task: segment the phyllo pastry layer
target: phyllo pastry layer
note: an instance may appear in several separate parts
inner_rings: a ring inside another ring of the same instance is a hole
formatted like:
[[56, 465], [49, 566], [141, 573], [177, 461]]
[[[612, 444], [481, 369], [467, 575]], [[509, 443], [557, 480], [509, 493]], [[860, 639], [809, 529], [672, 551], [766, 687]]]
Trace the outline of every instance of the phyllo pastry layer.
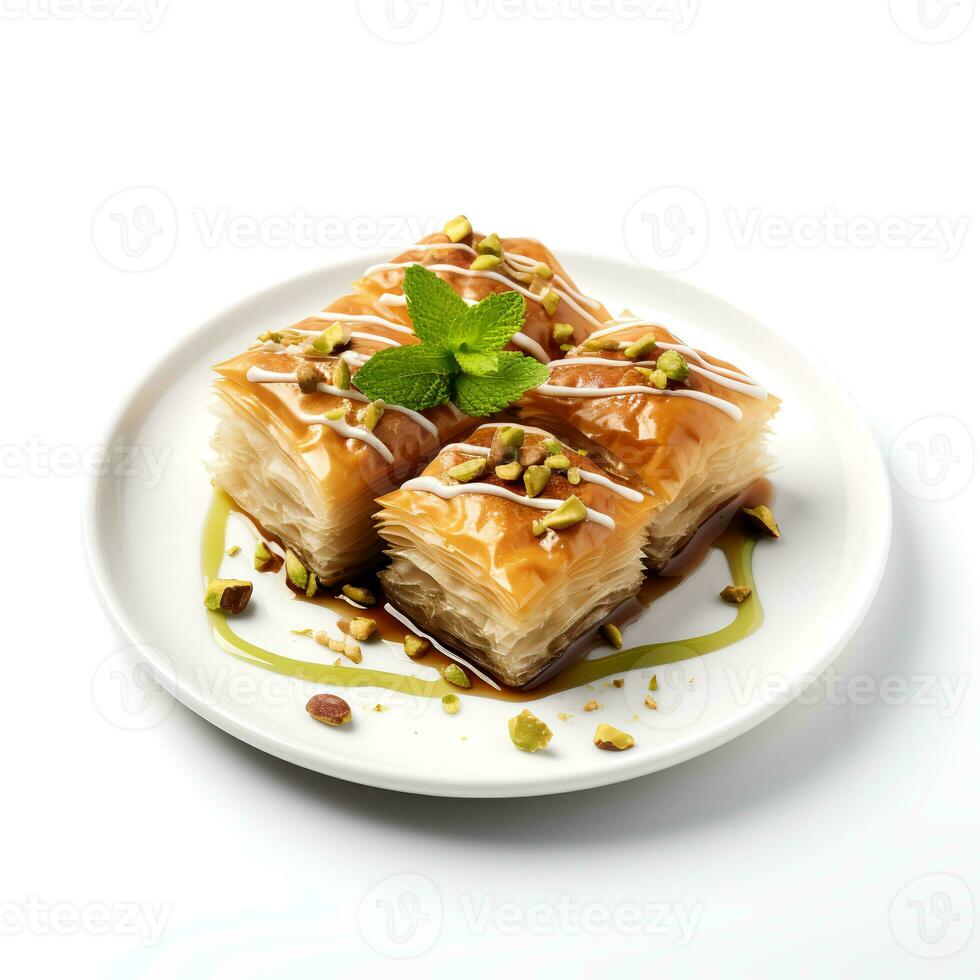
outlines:
[[613, 479], [600, 467], [542, 430], [495, 423], [481, 427], [462, 444], [447, 445], [420, 476], [379, 499], [378, 528], [393, 562], [380, 575], [384, 590], [396, 607], [429, 632], [508, 685], [521, 687], [539, 675], [570, 643], [605, 617], [615, 606], [638, 591], [643, 579], [642, 549], [654, 499]]
[[526, 393], [517, 409], [523, 421], [549, 428], [576, 445], [590, 445], [601, 453], [604, 464], [623, 478], [651, 489], [655, 500], [645, 552], [650, 567], [661, 568], [718, 508], [768, 472], [773, 464], [767, 448], [768, 427], [779, 408], [779, 400], [731, 364], [686, 346], [668, 329], [652, 322], [628, 318], [592, 333], [590, 338], [553, 362], [548, 383]]

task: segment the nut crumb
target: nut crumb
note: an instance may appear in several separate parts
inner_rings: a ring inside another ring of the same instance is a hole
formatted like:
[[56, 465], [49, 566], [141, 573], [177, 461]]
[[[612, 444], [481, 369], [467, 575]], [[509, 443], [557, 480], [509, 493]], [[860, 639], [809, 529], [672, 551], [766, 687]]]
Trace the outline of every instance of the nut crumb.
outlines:
[[613, 687], [618, 688], [623, 688], [624, 684], [624, 680], [621, 678], [615, 678], [612, 683]]
[[602, 707], [595, 699], [591, 699], [584, 705], [582, 710], [586, 712], [590, 712], [598, 710]]
[[234, 545], [226, 550], [226, 555], [230, 557], [234, 557], [241, 552], [241, 547], [237, 545]]
[[380, 703], [376, 703], [372, 710], [375, 712], [383, 712], [388, 710], [388, 707]]
[[569, 720], [573, 715], [572, 713], [560, 712], [557, 715], [558, 720], [565, 721]]
[[646, 707], [652, 710], [656, 710], [658, 707], [656, 700], [652, 696], [648, 695], [644, 698], [644, 703]]

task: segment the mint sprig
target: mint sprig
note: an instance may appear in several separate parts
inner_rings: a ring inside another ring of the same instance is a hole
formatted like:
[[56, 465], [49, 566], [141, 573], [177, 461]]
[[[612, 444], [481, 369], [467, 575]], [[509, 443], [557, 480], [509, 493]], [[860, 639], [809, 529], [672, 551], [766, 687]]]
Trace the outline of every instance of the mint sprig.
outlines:
[[522, 325], [525, 317], [525, 298], [515, 291], [491, 294], [475, 306], [468, 306], [448, 284], [423, 266], [413, 264], [405, 272], [404, 285], [409, 315], [421, 344], [385, 349], [373, 355], [354, 376], [354, 383], [366, 396], [419, 411], [452, 401], [464, 413], [478, 418], [501, 410], [520, 398], [524, 392], [547, 381], [547, 367], [521, 353], [501, 350]]

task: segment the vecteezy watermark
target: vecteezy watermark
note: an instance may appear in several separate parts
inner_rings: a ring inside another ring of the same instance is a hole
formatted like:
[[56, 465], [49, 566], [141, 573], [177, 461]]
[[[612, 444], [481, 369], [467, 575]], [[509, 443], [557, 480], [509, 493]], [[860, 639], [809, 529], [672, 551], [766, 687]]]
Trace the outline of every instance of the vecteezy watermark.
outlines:
[[420, 874], [396, 874], [376, 883], [363, 897], [358, 908], [357, 919], [360, 932], [365, 942], [378, 953], [396, 959], [405, 959], [421, 955], [430, 949], [440, 937], [443, 921], [443, 904], [438, 890], [432, 881]]
[[462, 895], [458, 901], [466, 930], [474, 935], [494, 932], [505, 937], [525, 933], [537, 936], [560, 935], [606, 935], [614, 933], [669, 938], [674, 946], [687, 946], [693, 938], [703, 912], [702, 903], [687, 904], [676, 902], [624, 902], [613, 904], [595, 901], [581, 902], [564, 895], [556, 902], [519, 903], [512, 901], [500, 901], [493, 895]]
[[906, 884], [894, 897], [889, 912], [890, 927], [895, 938], [904, 949], [916, 956], [928, 959], [936, 959], [951, 956], [963, 949], [972, 936], [975, 917], [974, 903], [970, 890], [964, 881], [955, 875], [946, 873], [934, 873], [921, 876]]
[[145, 272], [158, 268], [171, 257], [177, 241], [177, 212], [169, 196], [158, 188], [143, 186], [128, 188], [113, 195], [104, 202], [94, 216], [91, 230], [93, 243], [98, 253], [110, 266], [128, 272]]
[[623, 234], [627, 248], [637, 262], [665, 272], [677, 272], [691, 267], [701, 258], [708, 244], [709, 222], [707, 207], [701, 197], [690, 188], [679, 186], [667, 186], [652, 191], [639, 198], [629, 210], [624, 221]]
[[[164, 722], [173, 711], [174, 697], [158, 683], [145, 659], [146, 652], [136, 647], [127, 647], [112, 653], [102, 661], [93, 675], [91, 693], [94, 706], [109, 723], [128, 731], [138, 731], [150, 729]], [[161, 676], [173, 678], [176, 672], [171, 658], [162, 648], [152, 647], [151, 651], [156, 661], [164, 666]]]
[[391, 43], [412, 43], [428, 37], [438, 26], [443, 13], [443, 0], [358, 0], [358, 8], [361, 20], [369, 31], [381, 40]]
[[21, 444], [0, 444], [0, 479], [33, 478], [70, 478], [78, 476], [97, 477], [111, 476], [115, 478], [139, 480], [147, 489], [155, 489], [161, 482], [173, 451], [172, 446], [127, 445], [123, 444], [78, 446], [66, 444], [47, 444], [33, 437]]
[[22, 20], [49, 21], [74, 21], [81, 20], [127, 22], [138, 24], [141, 31], [147, 33], [156, 31], [162, 24], [169, 0], [0, 0], [0, 19], [13, 21]]
[[963, 34], [970, 25], [974, 16], [975, 0], [888, 0], [888, 6], [893, 21], [904, 34], [913, 40], [925, 43], [940, 43], [952, 40]]
[[732, 207], [725, 210], [726, 221], [734, 244], [739, 248], [748, 248], [755, 245], [773, 249], [792, 247], [807, 249], [822, 247], [834, 249], [882, 247], [895, 250], [910, 249], [934, 251], [943, 262], [955, 259], [963, 244], [970, 222], [968, 216], [924, 215], [905, 216], [892, 215], [881, 218], [868, 215], [846, 215], [831, 206], [819, 214], [788, 216], [765, 214], [761, 208], [756, 207], [740, 212]]
[[157, 945], [164, 932], [173, 909], [172, 903], [155, 904], [147, 902], [48, 902], [36, 895], [31, 895], [24, 902], [0, 901], [0, 935], [11, 936], [26, 934], [39, 936], [48, 935], [67, 936], [81, 934], [104, 936], [136, 937], [146, 947]]
[[894, 441], [889, 456], [890, 468], [895, 481], [910, 495], [922, 500], [935, 501], [950, 499], [964, 490], [970, 481], [974, 470], [974, 446], [971, 432], [962, 421], [950, 416], [930, 416], [918, 420], [907, 426]]

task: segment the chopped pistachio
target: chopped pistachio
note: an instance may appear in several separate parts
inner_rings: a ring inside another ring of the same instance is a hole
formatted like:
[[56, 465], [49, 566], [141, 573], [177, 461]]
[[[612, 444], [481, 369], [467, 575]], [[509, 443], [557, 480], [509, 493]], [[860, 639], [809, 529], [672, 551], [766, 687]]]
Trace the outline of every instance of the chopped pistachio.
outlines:
[[534, 272], [537, 277], [543, 280], [550, 280], [553, 276], [553, 271], [550, 266], [543, 262], [541, 263], [537, 263], [534, 268]]
[[352, 641], [348, 640], [343, 643], [343, 647], [341, 651], [347, 659], [356, 664], [360, 664], [363, 658], [360, 646]]
[[333, 727], [341, 726], [351, 722], [352, 715], [350, 705], [343, 699], [333, 694], [319, 694], [310, 699], [306, 707], [307, 712], [316, 720]]
[[389, 710], [388, 707], [380, 703], [376, 703], [372, 710], [376, 712], [381, 713]]
[[632, 360], [637, 360], [642, 358], [651, 353], [657, 347], [656, 338], [652, 333], [648, 333], [638, 340], [630, 344], [625, 348], [624, 353], [625, 357]]
[[386, 405], [383, 400], [378, 399], [371, 402], [363, 409], [358, 414], [358, 420], [363, 428], [367, 429], [369, 432], [374, 430], [384, 414]]
[[566, 476], [569, 482], [573, 485], [579, 485], [582, 481], [581, 470], [577, 467], [570, 467], [567, 471]]
[[292, 630], [289, 632], [294, 635], [306, 637], [310, 638], [314, 636], [314, 631], [310, 628], [306, 628], [302, 629], [298, 629]]
[[345, 419], [346, 415], [346, 407], [336, 407], [338, 408], [331, 409], [324, 412], [324, 417], [329, 421], [339, 421]]
[[462, 483], [470, 482], [483, 474], [486, 468], [487, 460], [481, 457], [477, 457], [465, 461], [454, 466], [446, 471], [446, 476], [455, 481]]
[[348, 584], [344, 584], [341, 590], [344, 596], [357, 603], [364, 606], [372, 606], [376, 604], [377, 600], [374, 594], [369, 589]]
[[743, 512], [757, 530], [760, 530], [770, 536], [776, 538], [780, 538], [780, 531], [777, 523], [770, 509], [763, 504], [753, 508], [742, 508]]
[[508, 262], [505, 271], [511, 278], [523, 284], [528, 285], [532, 283], [534, 276], [529, 272], [524, 272]]
[[541, 537], [548, 531], [548, 529], [541, 519], [534, 519], [531, 526], [532, 534], [536, 537]]
[[495, 429], [493, 435], [488, 456], [488, 465], [494, 466], [516, 460], [524, 441], [524, 430], [518, 426], [504, 425]]
[[657, 691], [659, 686], [657, 676], [653, 675], [650, 680], [648, 684], [648, 691]]
[[573, 713], [559, 712], [556, 717], [562, 721], [566, 721], [573, 717]]
[[373, 619], [365, 617], [353, 617], [349, 625], [349, 635], [355, 640], [360, 641], [364, 641], [370, 638], [375, 631], [376, 627], [376, 623]]
[[267, 331], [257, 337], [259, 342], [270, 342], [278, 344], [282, 344], [283, 340], [283, 336], [280, 332], [272, 331]]
[[612, 683], [615, 688], [619, 689], [623, 688], [624, 684], [624, 680], [621, 678], [615, 678]]
[[544, 490], [551, 476], [551, 471], [547, 466], [539, 465], [532, 465], [527, 468], [524, 473], [524, 480], [526, 495], [530, 497], [536, 497]]
[[471, 264], [470, 269], [476, 271], [494, 270], [501, 264], [501, 258], [498, 256], [487, 254], [477, 256]]
[[611, 337], [600, 337], [587, 340], [583, 345], [583, 349], [591, 351], [614, 351], [619, 349], [619, 342]]
[[334, 387], [343, 390], [347, 390], [350, 388], [351, 376], [350, 368], [346, 360], [339, 358], [332, 371], [331, 382]]
[[508, 482], [515, 482], [520, 479], [523, 471], [519, 462], [515, 461], [510, 463], [499, 465], [495, 467], [495, 473], [498, 479]]
[[586, 712], [590, 712], [598, 710], [602, 707], [595, 699], [591, 699], [584, 705], [582, 710]]
[[620, 649], [623, 644], [623, 639], [621, 631], [615, 624], [607, 623], [600, 626], [600, 633], [606, 641], [616, 649]]
[[302, 392], [308, 394], [316, 392], [318, 383], [323, 379], [315, 363], [308, 361], [303, 361], [298, 367], [296, 372], [297, 382]]
[[234, 545], [226, 550], [226, 556], [233, 557], [240, 553], [242, 549], [239, 545]]
[[552, 317], [556, 312], [559, 307], [561, 298], [559, 294], [550, 288], [546, 288], [540, 295], [541, 304], [547, 313]]
[[458, 713], [460, 709], [461, 703], [459, 697], [454, 694], [447, 694], [442, 697], [442, 705], [445, 712], [451, 715]]
[[403, 640], [403, 647], [406, 654], [411, 658], [416, 658], [420, 656], [428, 650], [430, 646], [429, 641], [408, 633]]
[[490, 255], [498, 257], [502, 257], [503, 251], [500, 239], [497, 233], [492, 233], [480, 241], [476, 246], [476, 251], [481, 255]]
[[286, 573], [289, 580], [298, 590], [305, 591], [308, 583], [309, 574], [303, 563], [291, 549], [286, 549], [285, 563]]
[[515, 747], [524, 752], [535, 752], [546, 747], [552, 738], [552, 733], [549, 727], [527, 709], [523, 709], [520, 714], [510, 719], [508, 725], [510, 737]]
[[452, 243], [458, 243], [471, 235], [473, 230], [470, 222], [465, 215], [459, 215], [446, 223], [443, 230]]
[[560, 471], [565, 471], [569, 469], [571, 465], [570, 461], [566, 455], [562, 453], [551, 455], [545, 459], [544, 465], [551, 470]]
[[539, 442], [531, 444], [525, 444], [521, 449], [518, 455], [519, 462], [525, 467], [542, 464], [547, 456], [551, 455], [543, 443]]
[[623, 751], [635, 747], [635, 739], [629, 734], [607, 724], [598, 724], [593, 740], [596, 747], [608, 751]]
[[657, 364], [657, 368], [665, 373], [668, 379], [676, 381], [683, 381], [689, 376], [689, 369], [686, 361], [680, 353], [674, 350], [667, 350], [658, 357]]
[[644, 703], [646, 707], [652, 710], [658, 710], [658, 704], [656, 700], [650, 695], [646, 695], [644, 699]]
[[314, 639], [319, 644], [326, 646], [334, 652], [342, 652], [343, 648], [343, 641], [333, 639], [326, 631], [317, 631], [314, 635]]
[[574, 345], [569, 343], [562, 343], [559, 348], [562, 352], [566, 353], [574, 349]]
[[495, 435], [503, 446], [507, 447], [514, 450], [518, 450], [523, 446], [525, 435], [524, 429], [518, 426], [505, 425], [500, 427], [496, 430]]
[[234, 615], [243, 612], [251, 598], [252, 590], [252, 583], [245, 580], [223, 579], [213, 579], [208, 583], [204, 600], [205, 607], [211, 611]]
[[658, 390], [666, 390], [668, 379], [664, 371], [659, 369], [653, 370], [641, 367], [635, 367], [634, 369], [645, 377], [648, 383]]
[[346, 341], [346, 332], [341, 322], [334, 322], [322, 331], [320, 335], [313, 341], [312, 346], [316, 352], [326, 355], [332, 354], [336, 348], [343, 345]]
[[723, 600], [731, 604], [740, 604], [750, 597], [752, 593], [751, 587], [743, 586], [738, 586], [730, 585], [721, 591], [720, 596]]
[[558, 343], [563, 344], [572, 339], [574, 332], [574, 327], [568, 323], [555, 323], [552, 331], [553, 339]]
[[463, 688], [471, 688], [471, 681], [461, 667], [455, 663], [450, 663], [443, 668], [442, 673], [444, 680], [456, 686]]
[[587, 510], [578, 497], [573, 495], [564, 500], [560, 506], [545, 516], [541, 522], [546, 529], [562, 530], [584, 521], [587, 516]]
[[308, 575], [308, 579], [305, 593], [307, 597], [313, 597], [316, 593], [318, 586], [317, 576], [312, 571]]

